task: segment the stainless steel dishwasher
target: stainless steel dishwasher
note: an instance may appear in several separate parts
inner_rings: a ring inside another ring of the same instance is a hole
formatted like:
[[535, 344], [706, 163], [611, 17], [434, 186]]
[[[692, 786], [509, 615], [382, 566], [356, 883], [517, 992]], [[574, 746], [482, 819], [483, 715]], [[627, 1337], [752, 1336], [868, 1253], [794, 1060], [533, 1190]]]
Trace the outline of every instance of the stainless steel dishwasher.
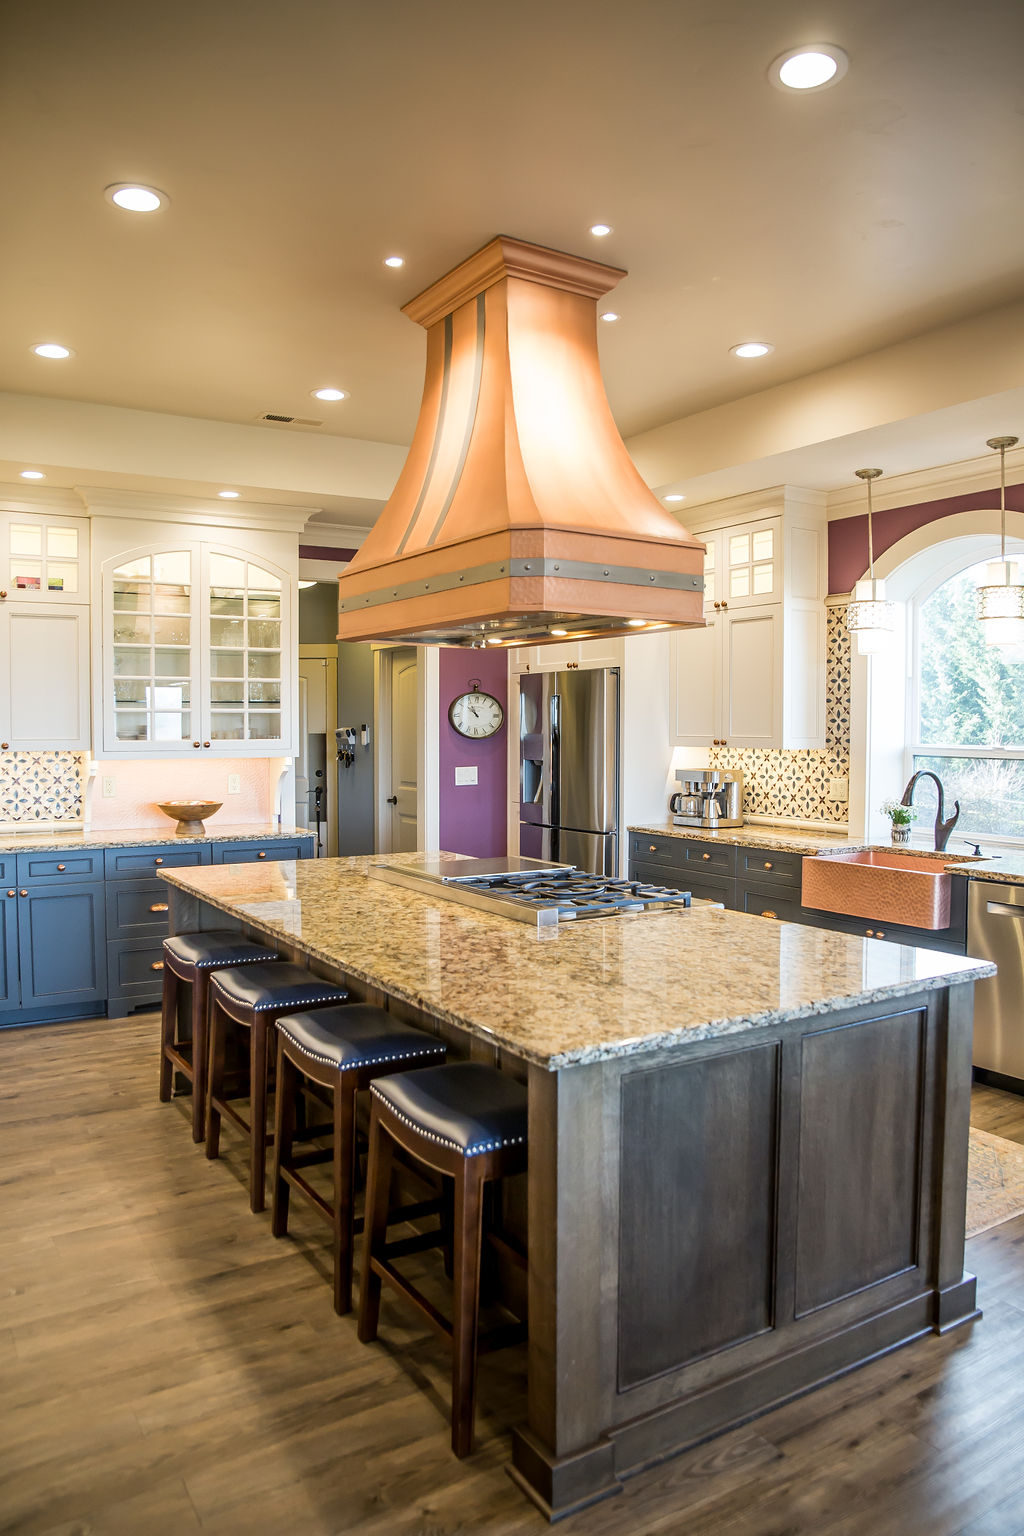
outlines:
[[1016, 1080], [1003, 1085], [1024, 1093], [1024, 886], [993, 881], [971, 880], [968, 901], [967, 947], [969, 955], [990, 960], [998, 966], [998, 976], [975, 983], [973, 1063], [987, 1074]]

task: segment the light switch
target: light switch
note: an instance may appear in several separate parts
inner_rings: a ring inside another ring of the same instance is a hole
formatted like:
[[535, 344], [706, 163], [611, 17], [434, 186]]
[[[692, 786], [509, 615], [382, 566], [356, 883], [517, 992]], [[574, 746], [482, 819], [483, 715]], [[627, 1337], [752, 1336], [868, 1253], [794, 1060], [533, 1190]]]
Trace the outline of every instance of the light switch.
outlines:
[[456, 785], [474, 785], [478, 784], [478, 768], [475, 766], [456, 766], [454, 772]]
[[848, 779], [844, 777], [835, 777], [829, 779], [829, 792], [828, 797], [830, 801], [844, 803], [848, 801]]

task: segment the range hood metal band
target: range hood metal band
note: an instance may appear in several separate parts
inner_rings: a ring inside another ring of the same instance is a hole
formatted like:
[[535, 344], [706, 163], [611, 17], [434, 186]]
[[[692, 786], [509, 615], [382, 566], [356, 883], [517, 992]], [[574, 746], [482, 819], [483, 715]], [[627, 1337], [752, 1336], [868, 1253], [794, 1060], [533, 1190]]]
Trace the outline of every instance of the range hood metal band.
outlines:
[[339, 599], [338, 613], [373, 607], [430, 593], [457, 590], [503, 578], [539, 577], [598, 582], [608, 585], [697, 592], [703, 591], [703, 576], [669, 571], [650, 571], [643, 568], [619, 566], [602, 566], [598, 563], [546, 558], [513, 558], [503, 562], [490, 562], [459, 573], [437, 574], [427, 581], [418, 580], [360, 595], [352, 599]]

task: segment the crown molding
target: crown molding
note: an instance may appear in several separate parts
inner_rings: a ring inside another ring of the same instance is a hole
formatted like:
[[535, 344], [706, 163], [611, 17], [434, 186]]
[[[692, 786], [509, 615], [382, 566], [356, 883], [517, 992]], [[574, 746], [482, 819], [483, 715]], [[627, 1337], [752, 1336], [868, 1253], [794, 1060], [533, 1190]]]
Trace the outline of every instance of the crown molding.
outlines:
[[345, 548], [358, 547], [364, 542], [371, 530], [367, 527], [321, 521], [311, 522], [307, 521], [303, 530], [301, 542], [305, 544], [330, 547], [334, 545]]
[[784, 484], [696, 505], [688, 512], [685, 506], [667, 508], [689, 531], [732, 521], [747, 520], [760, 516], [777, 515], [797, 505], [825, 512], [827, 505], [827, 493], [810, 488]]
[[[999, 463], [996, 452], [990, 452], [983, 456], [876, 480], [872, 487], [873, 508], [875, 512], [994, 490], [998, 501]], [[827, 496], [828, 521], [865, 514], [867, 505], [866, 492], [862, 483], [829, 492]], [[1006, 452], [1007, 482], [1024, 479], [1024, 445]]]
[[47, 488], [28, 482], [13, 482], [0, 485], [0, 505], [7, 510], [33, 512], [49, 511], [63, 515], [83, 516], [83, 501], [74, 491], [58, 487]]
[[85, 486], [75, 489], [89, 515], [158, 522], [171, 520], [196, 526], [252, 529], [300, 534], [315, 509], [242, 500], [223, 502], [215, 498], [190, 497], [168, 493], [151, 493]]

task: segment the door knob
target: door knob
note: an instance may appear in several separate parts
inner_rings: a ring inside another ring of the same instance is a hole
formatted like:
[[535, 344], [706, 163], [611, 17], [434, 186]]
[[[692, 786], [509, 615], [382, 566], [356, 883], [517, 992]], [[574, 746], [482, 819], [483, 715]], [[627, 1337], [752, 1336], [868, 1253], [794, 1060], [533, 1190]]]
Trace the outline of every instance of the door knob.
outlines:
[[398, 796], [392, 796], [387, 798], [387, 803], [389, 804], [396, 805], [398, 802]]

